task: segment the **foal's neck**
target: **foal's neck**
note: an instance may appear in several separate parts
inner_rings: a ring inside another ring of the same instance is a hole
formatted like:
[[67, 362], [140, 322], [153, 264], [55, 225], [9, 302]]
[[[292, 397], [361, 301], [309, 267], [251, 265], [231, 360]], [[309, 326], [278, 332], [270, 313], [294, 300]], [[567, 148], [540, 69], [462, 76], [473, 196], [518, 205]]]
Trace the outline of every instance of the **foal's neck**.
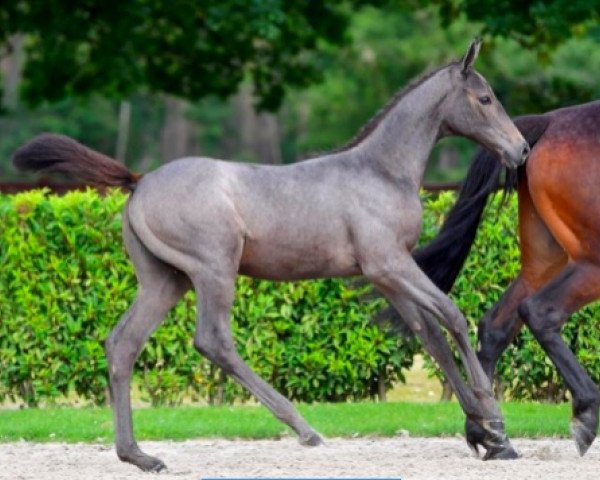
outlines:
[[363, 161], [385, 171], [394, 178], [408, 180], [417, 186], [421, 184], [425, 169], [433, 146], [440, 137], [442, 118], [441, 106], [449, 90], [450, 81], [446, 69], [442, 69], [402, 96], [372, 132], [353, 149]]

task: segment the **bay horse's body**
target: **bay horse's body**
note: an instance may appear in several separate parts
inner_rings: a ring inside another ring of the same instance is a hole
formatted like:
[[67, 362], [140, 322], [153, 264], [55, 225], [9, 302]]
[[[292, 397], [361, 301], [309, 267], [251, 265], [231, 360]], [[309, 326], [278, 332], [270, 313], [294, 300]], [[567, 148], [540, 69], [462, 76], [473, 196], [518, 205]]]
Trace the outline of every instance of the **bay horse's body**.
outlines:
[[[519, 230], [522, 270], [496, 305], [481, 319], [478, 330], [479, 342], [478, 357], [490, 380], [499, 357], [525, 323], [553, 362], [572, 394], [573, 412], [571, 431], [579, 451], [582, 456], [592, 443], [598, 431], [599, 390], [561, 337], [561, 328], [570, 315], [584, 306], [600, 298], [600, 101], [547, 112], [541, 115], [531, 115], [515, 119], [515, 123], [533, 148], [525, 166], [518, 169], [518, 175], [509, 176], [507, 187], [517, 188], [519, 204]], [[458, 200], [442, 228], [439, 236], [415, 254], [415, 259], [437, 286], [446, 292], [450, 290], [467, 256], [489, 194], [497, 188], [500, 168], [491, 152], [480, 151], [472, 165]], [[478, 426], [470, 425], [469, 431], [476, 432]]]
[[[511, 458], [516, 455], [504, 432], [504, 426], [488, 380], [468, 342], [466, 321], [452, 302], [429, 281], [409, 255], [419, 235], [422, 220], [419, 187], [432, 146], [443, 135], [456, 134], [475, 139], [501, 155], [503, 163], [514, 168], [523, 162], [530, 149], [493, 95], [485, 80], [471, 68], [480, 44], [474, 42], [463, 60], [438, 69], [397, 96], [347, 148], [326, 156], [287, 166], [260, 166], [196, 158], [174, 161], [139, 179], [124, 166], [65, 137], [53, 135], [39, 137], [15, 152], [14, 163], [22, 169], [67, 172], [93, 183], [128, 187], [133, 191], [123, 214], [124, 240], [139, 280], [138, 297], [106, 342], [118, 456], [148, 471], [164, 468], [163, 462], [142, 452], [133, 438], [130, 400], [130, 380], [133, 364], [144, 342], [186, 291], [193, 287], [197, 293], [199, 314], [194, 342], [197, 349], [253, 393], [274, 415], [297, 432], [302, 443], [313, 445], [322, 442], [318, 434], [303, 419], [291, 403], [260, 378], [243, 361], [235, 348], [230, 329], [230, 310], [234, 297], [235, 279], [238, 273], [279, 280], [364, 274], [410, 319], [413, 330], [421, 337], [426, 348], [446, 372], [468, 417], [482, 427], [481, 434], [475, 441], [486, 447], [488, 458]], [[450, 330], [456, 341], [468, 374], [468, 384], [462, 378], [438, 322]]]

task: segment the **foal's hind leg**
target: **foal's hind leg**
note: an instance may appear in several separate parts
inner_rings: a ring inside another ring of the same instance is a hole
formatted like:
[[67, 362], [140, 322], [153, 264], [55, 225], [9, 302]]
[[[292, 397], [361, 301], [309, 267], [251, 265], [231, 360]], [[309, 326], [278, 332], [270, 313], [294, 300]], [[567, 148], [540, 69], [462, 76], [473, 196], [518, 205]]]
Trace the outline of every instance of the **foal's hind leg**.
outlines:
[[124, 237], [130, 257], [135, 264], [139, 285], [137, 298], [132, 306], [123, 316], [108, 338], [106, 345], [111, 395], [116, 437], [116, 451], [120, 459], [133, 464], [146, 471], [158, 471], [166, 467], [161, 460], [143, 453], [134, 439], [130, 397], [130, 381], [135, 361], [144, 343], [155, 329], [162, 321], [167, 313], [190, 287], [189, 280], [171, 267], [158, 260], [144, 247], [131, 230], [125, 215], [124, 220]]
[[548, 354], [564, 379], [573, 397], [573, 419], [571, 425], [571, 431], [580, 454], [584, 454], [593, 442], [598, 430], [598, 417], [600, 402], [600, 392], [561, 336], [560, 331], [564, 323], [571, 314], [587, 304], [600, 298], [600, 266], [589, 263], [575, 263], [569, 265], [550, 283], [520, 305], [519, 312], [537, 340]]
[[[467, 332], [467, 322], [453, 303], [431, 281], [419, 268], [408, 252], [391, 260], [383, 253], [368, 261], [362, 267], [365, 274], [391, 302], [403, 318], [407, 319], [411, 328], [422, 340], [424, 348], [436, 360], [447, 376], [467, 417], [481, 426], [485, 434], [475, 442], [470, 442], [475, 449], [478, 442], [487, 449], [485, 459], [500, 458], [515, 458], [517, 455], [505, 434], [502, 416], [493, 397], [490, 383], [469, 343]], [[468, 374], [470, 387], [466, 385], [455, 362], [451, 350], [438, 323], [442, 323], [448, 330], [456, 342]]]
[[302, 444], [312, 446], [322, 443], [320, 436], [312, 429], [297, 411], [291, 402], [284, 397], [248, 367], [236, 350], [230, 326], [230, 310], [234, 299], [235, 281], [236, 272], [232, 271], [222, 274], [204, 270], [194, 278], [194, 286], [198, 295], [198, 309], [199, 313], [195, 335], [194, 344], [198, 351], [217, 365], [225, 372], [246, 388], [280, 420], [289, 426], [297, 433]]

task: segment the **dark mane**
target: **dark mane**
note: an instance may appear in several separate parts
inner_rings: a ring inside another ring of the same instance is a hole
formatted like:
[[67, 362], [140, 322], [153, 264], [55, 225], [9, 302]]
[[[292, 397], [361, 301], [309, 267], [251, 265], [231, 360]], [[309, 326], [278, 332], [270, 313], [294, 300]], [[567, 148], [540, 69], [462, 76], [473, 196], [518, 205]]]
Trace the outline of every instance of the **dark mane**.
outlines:
[[402, 98], [426, 81], [442, 70], [452, 65], [459, 64], [455, 61], [449, 63], [412, 80], [408, 85], [396, 92], [388, 102], [381, 108], [363, 125], [355, 136], [348, 142], [341, 147], [334, 150], [332, 153], [342, 152], [351, 149], [360, 143], [373, 132], [390, 111], [395, 107]]

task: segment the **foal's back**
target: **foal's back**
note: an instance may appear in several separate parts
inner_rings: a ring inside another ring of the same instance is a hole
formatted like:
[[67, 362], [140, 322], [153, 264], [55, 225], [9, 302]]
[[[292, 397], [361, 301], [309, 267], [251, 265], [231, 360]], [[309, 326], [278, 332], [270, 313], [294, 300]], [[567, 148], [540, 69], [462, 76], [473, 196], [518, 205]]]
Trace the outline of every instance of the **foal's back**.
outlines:
[[265, 278], [288, 280], [317, 276], [338, 276], [359, 274], [355, 237], [359, 235], [356, 217], [373, 215], [385, 202], [397, 218], [399, 212], [390, 205], [401, 198], [397, 188], [387, 179], [360, 165], [349, 153], [332, 155], [285, 166], [269, 166], [227, 162], [205, 158], [187, 158], [172, 162], [145, 176], [139, 183], [128, 207], [134, 229], [140, 236], [147, 230], [167, 247], [194, 256], [225, 255], [238, 260], [240, 273]]

